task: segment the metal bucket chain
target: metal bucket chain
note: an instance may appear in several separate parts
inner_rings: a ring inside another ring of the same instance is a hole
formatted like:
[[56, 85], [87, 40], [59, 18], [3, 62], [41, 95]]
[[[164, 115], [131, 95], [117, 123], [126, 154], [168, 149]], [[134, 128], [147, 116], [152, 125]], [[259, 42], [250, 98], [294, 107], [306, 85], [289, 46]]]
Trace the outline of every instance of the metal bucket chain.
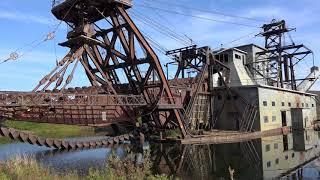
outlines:
[[110, 137], [105, 139], [94, 140], [84, 141], [69, 141], [58, 139], [46, 138], [42, 138], [29, 133], [23, 132], [15, 129], [3, 127], [0, 127], [0, 136], [11, 138], [12, 140], [16, 140], [20, 141], [24, 143], [28, 143], [32, 145], [45, 146], [50, 148], [59, 149], [78, 149], [87, 148], [117, 145], [129, 140], [133, 137], [131, 134], [127, 134], [114, 137]]

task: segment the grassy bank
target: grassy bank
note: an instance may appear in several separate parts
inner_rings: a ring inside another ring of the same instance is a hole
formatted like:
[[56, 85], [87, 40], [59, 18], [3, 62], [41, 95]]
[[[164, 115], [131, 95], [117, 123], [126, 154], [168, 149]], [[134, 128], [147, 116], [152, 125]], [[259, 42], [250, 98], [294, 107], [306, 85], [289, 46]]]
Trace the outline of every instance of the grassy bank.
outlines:
[[116, 156], [111, 156], [108, 161], [108, 166], [103, 170], [97, 170], [91, 169], [87, 176], [80, 176], [75, 172], [70, 172], [66, 174], [60, 174], [56, 173], [51, 169], [43, 167], [42, 165], [33, 160], [29, 158], [19, 157], [9, 160], [0, 164], [0, 180], [10, 180], [12, 179], [17, 180], [106, 180], [138, 180], [142, 179], [151, 180], [163, 180], [170, 179], [166, 176], [152, 175], [150, 169], [151, 165], [149, 160], [145, 161], [144, 165], [136, 166], [130, 157], [123, 160], [118, 159]]
[[45, 123], [36, 123], [30, 122], [12, 121], [8, 120], [4, 122], [5, 126], [16, 129], [27, 131], [29, 131], [37, 135], [46, 137], [55, 138], [75, 137], [84, 136], [89, 136], [94, 135], [94, 128], [92, 127], [77, 126], [69, 125], [49, 124]]
[[[54, 138], [78, 137], [92, 136], [95, 134], [94, 129], [93, 127], [76, 126], [70, 125], [63, 125], [55, 124], [41, 123], [25, 122], [17, 121], [7, 120], [2, 124], [8, 127], [33, 133], [36, 135], [43, 137]], [[12, 140], [8, 138], [0, 137], [0, 144], [7, 144], [13, 142]]]
[[14, 141], [9, 138], [4, 137], [0, 137], [0, 145], [3, 144], [8, 144], [14, 142]]

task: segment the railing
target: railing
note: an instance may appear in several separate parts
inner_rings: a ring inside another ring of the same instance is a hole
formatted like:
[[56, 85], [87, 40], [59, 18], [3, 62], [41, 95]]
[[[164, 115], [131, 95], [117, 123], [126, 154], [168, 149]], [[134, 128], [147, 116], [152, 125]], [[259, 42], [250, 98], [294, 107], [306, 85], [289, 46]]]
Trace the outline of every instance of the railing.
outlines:
[[35, 106], [91, 106], [143, 106], [147, 105], [147, 104], [143, 96], [139, 95], [101, 95], [97, 94], [91, 95], [93, 94], [78, 94], [76, 93], [72, 94], [70, 93], [66, 94], [62, 93], [45, 93], [11, 92], [0, 92], [0, 107], [20, 107], [24, 106], [28, 107]]
[[[130, 6], [132, 6], [133, 5], [132, 0], [114, 0], [112, 1], [116, 2]], [[52, 0], [52, 7], [58, 6], [59, 5], [66, 1], [67, 0]]]

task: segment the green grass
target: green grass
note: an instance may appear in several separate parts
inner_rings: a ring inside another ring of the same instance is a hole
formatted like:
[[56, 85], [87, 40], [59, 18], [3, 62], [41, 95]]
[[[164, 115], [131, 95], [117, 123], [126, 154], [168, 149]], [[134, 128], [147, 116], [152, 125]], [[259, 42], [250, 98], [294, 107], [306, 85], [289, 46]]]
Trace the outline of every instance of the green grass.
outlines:
[[9, 138], [5, 137], [0, 137], [0, 145], [3, 144], [8, 144], [14, 142], [14, 141]]
[[108, 164], [105, 169], [101, 170], [90, 169], [88, 175], [81, 177], [75, 172], [70, 172], [63, 174], [55, 173], [51, 168], [46, 168], [34, 160], [30, 158], [24, 157], [17, 157], [2, 163], [0, 163], [0, 180], [12, 180], [10, 179], [18, 180], [106, 180], [104, 179], [111, 180], [165, 180], [170, 179], [164, 175], [153, 175], [150, 170], [151, 165], [149, 156], [144, 157], [144, 165], [136, 166], [132, 159], [134, 156], [129, 154], [128, 158], [121, 160], [116, 156], [112, 155], [108, 160]]
[[164, 132], [164, 136], [168, 138], [176, 138], [181, 137], [181, 134], [179, 129], [175, 129], [173, 130], [168, 130]]
[[78, 179], [76, 173], [72, 172], [63, 176], [58, 174], [53, 174], [51, 170], [42, 166], [34, 160], [27, 158], [21, 157], [17, 157], [2, 163], [2, 165], [0, 165], [0, 179], [3, 180], [52, 180], [67, 179], [74, 180]]
[[92, 127], [81, 126], [65, 125], [49, 124], [45, 123], [41, 123], [25, 122], [8, 120], [4, 122], [4, 125], [8, 127], [25, 131], [28, 131], [34, 133], [34, 134], [42, 137], [55, 138], [78, 137], [91, 136], [95, 135], [94, 128]]

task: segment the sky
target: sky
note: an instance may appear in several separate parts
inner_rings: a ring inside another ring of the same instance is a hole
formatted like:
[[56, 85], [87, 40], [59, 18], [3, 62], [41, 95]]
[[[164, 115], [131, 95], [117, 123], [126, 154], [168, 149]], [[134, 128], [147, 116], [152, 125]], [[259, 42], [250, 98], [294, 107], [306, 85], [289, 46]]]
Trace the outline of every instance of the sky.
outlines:
[[[254, 36], [261, 31], [261, 25], [269, 22], [274, 18], [279, 20], [284, 19], [289, 27], [296, 28], [291, 34], [296, 43], [303, 43], [314, 51], [315, 59], [315, 65], [319, 66], [320, 48], [319, 38], [320, 18], [320, 1], [310, 0], [266, 0], [262, 1], [252, 0], [178, 0], [174, 1], [164, 0], [133, 0], [134, 5], [132, 9], [128, 10], [133, 19], [142, 32], [158, 42], [163, 47], [167, 49], [173, 49], [185, 46], [186, 45], [172, 38], [165, 36], [149, 26], [141, 22], [137, 16], [147, 17], [181, 35], [187, 42], [190, 38], [199, 46], [209, 46], [213, 48], [228, 47], [251, 43], [263, 46], [263, 38]], [[56, 45], [64, 41], [68, 29], [65, 24], [60, 25], [54, 40], [38, 43], [45, 39], [47, 35], [55, 29], [59, 23], [51, 13], [51, 0], [30, 0], [26, 1], [16, 0], [0, 0], [0, 61], [8, 58], [12, 52], [17, 51], [21, 57], [15, 61], [9, 61], [0, 65], [0, 90], [11, 90], [30, 91], [37, 85], [40, 79], [48, 73], [55, 65], [57, 60], [61, 59], [66, 53], [68, 49]], [[309, 72], [313, 63], [311, 55], [297, 67], [298, 77], [304, 78]], [[77, 71], [72, 86], [78, 86], [88, 85], [87, 79], [81, 67]], [[160, 52], [156, 51], [163, 65], [170, 60]], [[313, 89], [320, 90], [320, 85], [318, 81]], [[170, 67], [170, 76], [174, 75], [174, 68]]]

